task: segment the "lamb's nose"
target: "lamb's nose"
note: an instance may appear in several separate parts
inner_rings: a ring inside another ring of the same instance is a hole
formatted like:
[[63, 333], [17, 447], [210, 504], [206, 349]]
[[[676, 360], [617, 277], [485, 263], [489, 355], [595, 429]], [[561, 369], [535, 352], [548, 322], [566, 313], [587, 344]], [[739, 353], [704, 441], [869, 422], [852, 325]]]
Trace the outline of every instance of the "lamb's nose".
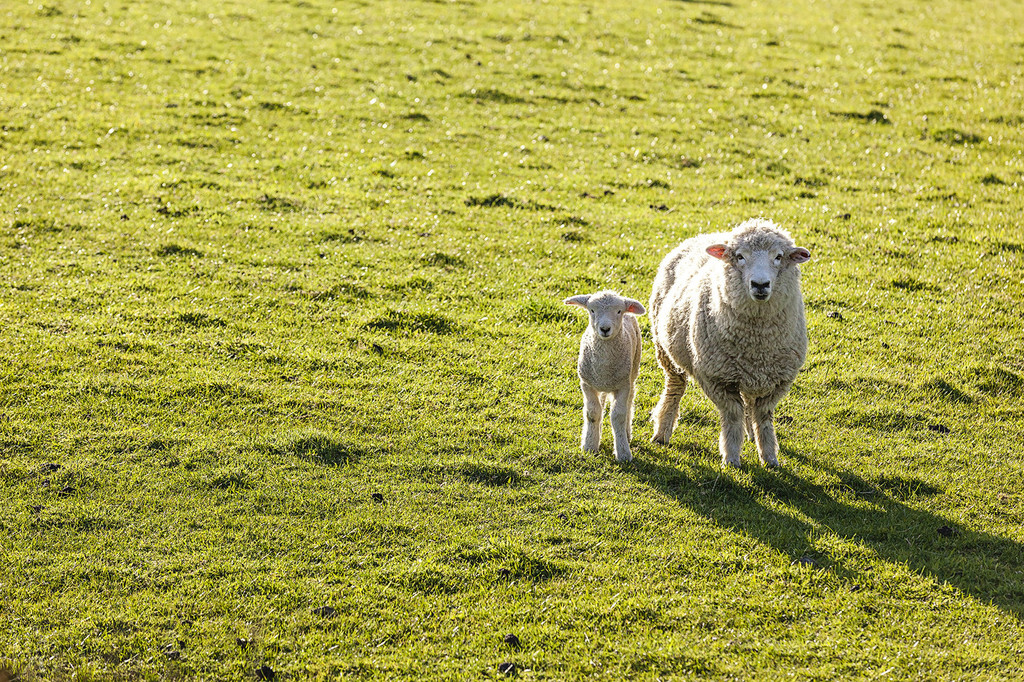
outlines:
[[611, 326], [600, 326], [599, 331], [604, 335], [608, 335], [611, 331]]
[[767, 291], [771, 285], [771, 281], [763, 282], [759, 282], [751, 281], [752, 288], [762, 291]]

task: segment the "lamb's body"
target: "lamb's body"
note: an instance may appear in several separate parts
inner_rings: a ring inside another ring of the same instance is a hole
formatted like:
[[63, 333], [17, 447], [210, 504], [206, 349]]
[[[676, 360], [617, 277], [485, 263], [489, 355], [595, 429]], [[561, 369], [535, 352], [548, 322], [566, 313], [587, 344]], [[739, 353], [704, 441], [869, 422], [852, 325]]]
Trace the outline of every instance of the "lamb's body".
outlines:
[[777, 466], [777, 444], [772, 422], [775, 405], [788, 391], [806, 357], [807, 337], [797, 264], [808, 258], [807, 250], [795, 247], [789, 235], [766, 220], [746, 222], [731, 233], [704, 234], [685, 241], [663, 260], [656, 277], [649, 306], [655, 353], [666, 377], [664, 392], [653, 413], [655, 442], [668, 443], [678, 415], [679, 401], [689, 377], [693, 377], [719, 410], [722, 420], [720, 451], [724, 463], [738, 467], [744, 427], [756, 443], [763, 464]]
[[567, 304], [580, 306], [588, 310], [590, 322], [581, 340], [577, 369], [584, 400], [584, 419], [580, 445], [584, 451], [595, 452], [599, 451], [604, 404], [610, 396], [612, 401], [611, 418], [616, 459], [620, 461], [630, 461], [632, 456], [629, 442], [631, 438], [635, 383], [639, 373], [642, 341], [639, 325], [634, 315], [645, 313], [643, 306], [635, 300], [622, 298], [612, 291], [603, 291], [596, 294], [576, 296], [565, 300]]

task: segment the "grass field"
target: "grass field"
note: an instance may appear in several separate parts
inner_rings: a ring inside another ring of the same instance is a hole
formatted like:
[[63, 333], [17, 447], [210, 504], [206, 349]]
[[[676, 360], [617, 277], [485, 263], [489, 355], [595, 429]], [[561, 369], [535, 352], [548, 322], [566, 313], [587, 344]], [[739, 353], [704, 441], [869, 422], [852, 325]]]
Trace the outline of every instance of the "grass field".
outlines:
[[[1024, 12], [1016, 0], [857, 0], [451, 1], [11, 1], [0, 8], [0, 595], [0, 680], [237, 679], [492, 679], [549, 679], [1020, 679], [1024, 673]], [[670, 446], [652, 446], [647, 418], [662, 384], [650, 344], [643, 349], [632, 464], [615, 464], [608, 429], [600, 457], [578, 451], [581, 405], [574, 360], [584, 323], [560, 299], [610, 286], [646, 302], [659, 260], [682, 239], [757, 216], [774, 218], [814, 254], [802, 271], [811, 343], [807, 364], [778, 413], [782, 469], [765, 472], [748, 442], [742, 471], [720, 469], [712, 403], [691, 388]]]

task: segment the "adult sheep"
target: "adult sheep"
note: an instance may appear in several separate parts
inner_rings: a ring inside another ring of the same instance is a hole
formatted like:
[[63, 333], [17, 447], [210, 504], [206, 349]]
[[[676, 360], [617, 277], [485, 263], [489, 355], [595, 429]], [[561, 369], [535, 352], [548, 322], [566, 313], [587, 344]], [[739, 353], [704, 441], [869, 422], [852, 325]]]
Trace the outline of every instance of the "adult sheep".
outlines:
[[739, 467], [744, 431], [755, 441], [761, 462], [768, 467], [777, 467], [777, 442], [773, 424], [774, 408], [789, 389], [806, 357], [807, 336], [798, 265], [810, 259], [809, 250], [796, 246], [788, 233], [767, 219], [753, 219], [739, 225], [732, 232], [701, 235], [686, 240], [662, 261], [654, 283], [649, 309], [655, 353], [665, 375], [664, 391], [652, 414], [655, 442], [668, 443], [678, 418], [679, 404], [689, 376], [693, 378], [716, 406], [722, 416], [719, 448], [723, 464]]

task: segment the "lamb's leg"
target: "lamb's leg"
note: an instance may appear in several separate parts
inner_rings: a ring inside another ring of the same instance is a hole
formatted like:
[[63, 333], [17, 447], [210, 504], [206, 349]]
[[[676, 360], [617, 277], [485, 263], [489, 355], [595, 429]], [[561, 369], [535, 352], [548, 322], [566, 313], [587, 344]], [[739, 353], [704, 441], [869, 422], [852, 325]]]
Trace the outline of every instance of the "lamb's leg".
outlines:
[[627, 438], [629, 442], [632, 440], [632, 427], [634, 416], [634, 409], [636, 390], [635, 384], [632, 384], [629, 389], [628, 396], [628, 409], [626, 427]]
[[614, 393], [610, 417], [613, 431], [616, 460], [620, 462], [627, 462], [633, 460], [630, 447], [629, 422], [632, 409], [631, 402], [631, 388], [624, 388]]
[[753, 405], [754, 429], [755, 440], [760, 460], [765, 467], [772, 468], [779, 466], [777, 457], [778, 445], [773, 423], [774, 410], [781, 396], [771, 396], [755, 400]]
[[715, 404], [719, 411], [721, 419], [721, 430], [719, 442], [719, 448], [723, 465], [740, 468], [740, 454], [744, 437], [744, 408], [741, 396], [720, 386], [701, 384], [704, 391]]
[[601, 436], [601, 427], [603, 412], [603, 403], [601, 395], [592, 387], [586, 383], [581, 381], [581, 388], [584, 398], [584, 417], [581, 438], [581, 447], [583, 451], [592, 452], [599, 452]]

